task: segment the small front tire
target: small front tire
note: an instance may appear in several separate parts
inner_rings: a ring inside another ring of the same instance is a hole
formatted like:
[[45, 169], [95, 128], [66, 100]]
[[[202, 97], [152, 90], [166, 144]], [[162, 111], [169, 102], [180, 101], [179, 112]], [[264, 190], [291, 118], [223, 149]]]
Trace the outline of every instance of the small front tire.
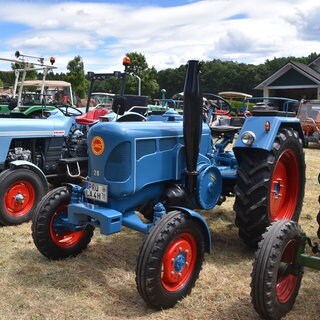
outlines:
[[295, 302], [301, 283], [303, 272], [303, 266], [292, 266], [296, 257], [298, 248], [298, 237], [301, 235], [302, 231], [298, 223], [290, 220], [281, 220], [272, 224], [264, 235], [262, 240], [256, 253], [252, 271], [251, 292], [252, 302], [256, 311], [265, 319], [276, 320], [282, 317], [291, 310]]
[[76, 256], [86, 249], [92, 238], [94, 228], [90, 225], [76, 226], [69, 223], [67, 215], [67, 207], [70, 202], [70, 193], [67, 187], [60, 187], [49, 192], [43, 199], [38, 206], [32, 221], [32, 234], [33, 240], [38, 250], [46, 257], [53, 260], [63, 259], [72, 256]]
[[204, 233], [200, 225], [189, 216], [177, 210], [170, 212], [158, 221], [150, 231], [145, 238], [138, 257], [136, 272], [136, 282], [138, 291], [147, 304], [155, 309], [169, 308], [175, 305], [181, 299], [190, 293], [199, 275], [204, 258], [205, 243], [204, 238]]

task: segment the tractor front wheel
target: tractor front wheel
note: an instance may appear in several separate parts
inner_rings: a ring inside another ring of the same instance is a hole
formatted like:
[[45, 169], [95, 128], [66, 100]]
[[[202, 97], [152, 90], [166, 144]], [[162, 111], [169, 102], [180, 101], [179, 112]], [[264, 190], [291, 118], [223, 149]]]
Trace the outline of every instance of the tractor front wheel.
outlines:
[[0, 173], [0, 223], [3, 225], [17, 225], [28, 221], [31, 219], [37, 204], [48, 190], [48, 184], [45, 185], [38, 175], [29, 169], [20, 168], [18, 169], [9, 169]]
[[32, 221], [32, 235], [34, 243], [40, 252], [46, 257], [53, 260], [63, 259], [72, 256], [76, 256], [86, 249], [92, 238], [94, 228], [90, 225], [85, 225], [81, 226], [73, 225], [68, 222], [67, 207], [70, 202], [70, 193], [67, 187], [60, 187], [49, 192], [42, 200], [37, 208]]
[[136, 282], [138, 291], [147, 304], [155, 309], [169, 308], [176, 304], [181, 299], [190, 293], [199, 275], [202, 265], [204, 257], [205, 244], [202, 227], [189, 216], [179, 211], [172, 211], [167, 214], [152, 227], [145, 238], [138, 257], [136, 272]]
[[236, 215], [236, 224], [239, 229], [239, 235], [249, 246], [256, 247], [267, 227], [274, 221], [286, 219], [296, 221], [298, 221], [302, 207], [305, 187], [305, 162], [302, 144], [297, 132], [291, 128], [285, 128], [280, 130], [276, 137], [271, 150], [270, 151], [260, 150], [246, 150], [241, 154], [239, 154], [240, 161], [239, 162], [238, 175], [235, 189], [236, 197], [234, 208]]
[[263, 238], [256, 253], [252, 271], [251, 292], [252, 302], [255, 309], [262, 318], [274, 320], [282, 317], [291, 310], [297, 297], [301, 282], [303, 273], [303, 266], [293, 266], [298, 250], [298, 238], [302, 232], [300, 227], [297, 222], [286, 220], [282, 220], [274, 223], [269, 227], [267, 232], [263, 236]]

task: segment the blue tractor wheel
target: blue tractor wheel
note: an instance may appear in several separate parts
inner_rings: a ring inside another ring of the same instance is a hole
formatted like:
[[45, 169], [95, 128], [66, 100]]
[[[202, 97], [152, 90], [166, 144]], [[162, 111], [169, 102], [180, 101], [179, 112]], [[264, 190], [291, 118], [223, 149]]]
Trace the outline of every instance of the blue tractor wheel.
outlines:
[[68, 223], [67, 211], [67, 207], [70, 202], [70, 191], [65, 187], [60, 187], [49, 192], [42, 200], [39, 204], [32, 220], [32, 234], [33, 240], [38, 250], [46, 257], [53, 260], [63, 259], [72, 256], [76, 256], [86, 249], [93, 235], [93, 227], [90, 225], [76, 226]]
[[205, 243], [203, 231], [200, 225], [188, 215], [176, 210], [163, 216], [150, 230], [146, 236], [139, 253], [136, 270], [136, 282], [138, 291], [147, 304], [155, 309], [169, 308], [175, 305], [177, 301], [188, 295], [191, 291], [199, 275], [204, 257]]

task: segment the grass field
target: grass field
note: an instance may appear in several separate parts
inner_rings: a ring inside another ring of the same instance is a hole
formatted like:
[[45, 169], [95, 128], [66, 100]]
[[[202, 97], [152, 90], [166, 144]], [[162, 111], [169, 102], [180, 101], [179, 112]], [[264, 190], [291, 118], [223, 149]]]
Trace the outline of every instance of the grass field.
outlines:
[[[136, 256], [142, 241], [142, 234], [128, 229], [112, 236], [102, 236], [96, 231], [92, 241], [86, 251], [78, 257], [61, 261], [49, 261], [38, 252], [33, 243], [31, 236], [31, 222], [18, 226], [0, 228], [0, 319], [13, 320], [63, 320], [142, 319], [173, 319], [177, 320], [206, 319], [259, 319], [251, 304], [250, 291], [250, 275], [254, 253], [239, 240], [234, 222], [234, 213], [232, 209], [234, 199], [230, 198], [222, 206], [204, 214], [211, 228], [213, 250], [211, 254], [206, 256], [200, 276], [190, 296], [177, 304], [174, 308], [163, 311], [155, 311], [147, 307], [135, 288], [135, 274]], [[307, 178], [306, 193], [300, 223], [309, 236], [315, 240], [318, 227], [316, 217], [319, 210], [318, 198], [320, 191], [318, 181], [320, 147], [305, 149], [307, 168]], [[317, 271], [306, 269], [301, 288], [294, 308], [285, 320], [319, 319], [319, 275]]]

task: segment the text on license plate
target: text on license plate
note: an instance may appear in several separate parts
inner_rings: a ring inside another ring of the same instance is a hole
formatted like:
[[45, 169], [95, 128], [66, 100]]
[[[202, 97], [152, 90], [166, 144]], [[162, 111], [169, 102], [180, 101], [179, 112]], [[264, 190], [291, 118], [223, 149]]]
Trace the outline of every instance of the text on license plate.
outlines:
[[108, 201], [108, 196], [107, 198], [108, 192], [108, 190], [107, 185], [100, 184], [89, 182], [86, 191], [86, 197], [90, 199], [106, 202]]

